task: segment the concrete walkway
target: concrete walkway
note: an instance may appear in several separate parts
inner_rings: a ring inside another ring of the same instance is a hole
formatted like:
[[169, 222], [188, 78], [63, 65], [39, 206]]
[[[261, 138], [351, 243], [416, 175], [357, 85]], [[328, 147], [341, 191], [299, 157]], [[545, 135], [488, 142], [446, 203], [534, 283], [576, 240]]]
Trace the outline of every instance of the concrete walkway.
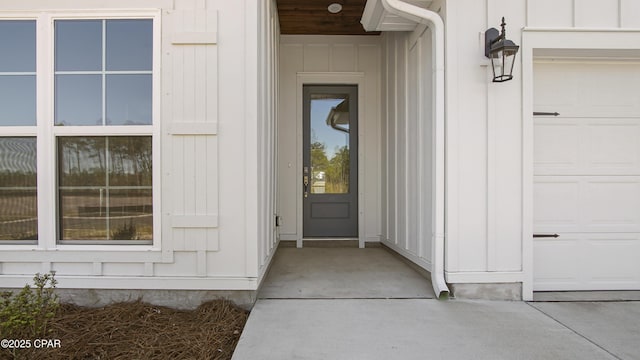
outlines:
[[[377, 283], [373, 298], [346, 298], [345, 289], [355, 274], [340, 276], [341, 261], [336, 261], [341, 255], [351, 259], [351, 265], [385, 257], [382, 253], [364, 252], [340, 255], [332, 251], [310, 249], [305, 253], [291, 249], [280, 254], [266, 280], [264, 293], [269, 294], [258, 301], [252, 311], [232, 360], [343, 359], [383, 360], [398, 359], [632, 359], [640, 359], [640, 302], [538, 302], [534, 303], [516, 302], [452, 300], [440, 301], [425, 296], [420, 298], [395, 298], [387, 296], [386, 290], [405, 290], [402, 285], [385, 285], [385, 280]], [[312, 273], [302, 276], [289, 265], [294, 263], [303, 268], [310, 263], [300, 259], [315, 256], [317, 264], [333, 258], [332, 276]], [[322, 291], [314, 291], [311, 279], [326, 278], [337, 277], [340, 291], [332, 294], [330, 285], [321, 285]], [[364, 283], [351, 283], [356, 294], [363, 295], [361, 286], [366, 287], [366, 274]], [[359, 273], [359, 266], [351, 266], [350, 273]], [[392, 266], [404, 270], [404, 262]], [[388, 274], [394, 283], [398, 281], [397, 277]], [[313, 298], [306, 298], [300, 294], [312, 294]], [[342, 298], [332, 296], [339, 293]]]

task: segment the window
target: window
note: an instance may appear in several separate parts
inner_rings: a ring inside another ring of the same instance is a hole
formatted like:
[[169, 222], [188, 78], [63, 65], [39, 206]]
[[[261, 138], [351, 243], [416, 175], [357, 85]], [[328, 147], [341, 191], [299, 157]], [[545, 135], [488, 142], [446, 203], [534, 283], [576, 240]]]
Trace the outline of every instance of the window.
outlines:
[[151, 137], [58, 137], [58, 145], [60, 234], [59, 241], [71, 240], [108, 241], [129, 241], [152, 240], [153, 229], [152, 216], [152, 172]]
[[[72, 136], [57, 136], [58, 237], [59, 243], [124, 243], [129, 244], [150, 243], [153, 238], [152, 153], [152, 88], [153, 20], [137, 19], [116, 19], [112, 20], [55, 20], [55, 127], [77, 127]], [[126, 134], [126, 127], [133, 125], [146, 127], [148, 135], [122, 136], [97, 136], [116, 127]]]
[[[0, 243], [35, 243], [38, 239], [36, 179], [36, 22], [32, 20], [0, 20], [0, 103]], [[34, 136], [14, 136], [26, 134]]]
[[0, 244], [39, 244], [45, 247], [53, 247], [57, 244], [153, 244], [158, 225], [155, 199], [159, 193], [154, 166], [158, 143], [158, 125], [154, 120], [154, 97], [158, 94], [154, 58], [159, 50], [153, 33], [160, 28], [154, 22], [155, 12], [139, 17], [96, 19], [80, 19], [77, 12], [66, 18], [62, 13], [50, 14], [40, 12], [31, 18], [0, 18], [0, 154]]

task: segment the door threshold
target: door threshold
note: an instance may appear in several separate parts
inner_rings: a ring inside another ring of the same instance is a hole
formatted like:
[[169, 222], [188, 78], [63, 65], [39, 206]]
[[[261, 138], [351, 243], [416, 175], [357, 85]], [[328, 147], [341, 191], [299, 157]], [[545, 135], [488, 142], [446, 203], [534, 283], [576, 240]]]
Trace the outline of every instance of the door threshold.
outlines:
[[[351, 238], [304, 238], [302, 247], [321, 248], [359, 248], [359, 240]], [[281, 240], [279, 243], [279, 247], [296, 247], [298, 243], [294, 240]]]

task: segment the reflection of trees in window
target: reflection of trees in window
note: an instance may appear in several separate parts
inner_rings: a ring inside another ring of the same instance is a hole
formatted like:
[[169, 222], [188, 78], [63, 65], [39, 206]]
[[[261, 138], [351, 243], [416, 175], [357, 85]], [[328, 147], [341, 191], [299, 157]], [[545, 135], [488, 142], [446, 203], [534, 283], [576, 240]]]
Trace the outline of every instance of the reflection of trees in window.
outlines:
[[105, 137], [66, 137], [59, 139], [59, 147], [60, 165], [62, 171], [60, 181], [61, 185], [66, 186], [99, 185], [105, 185], [106, 164], [105, 161]]
[[346, 146], [342, 146], [336, 150], [335, 154], [329, 161], [329, 165], [326, 174], [326, 191], [329, 193], [348, 193], [349, 189], [349, 148]]
[[[349, 175], [350, 165], [349, 150], [348, 146], [337, 147], [332, 158], [328, 159], [326, 151], [326, 144], [316, 141], [311, 144], [311, 149], [310, 153], [311, 159], [311, 165], [315, 182], [320, 181], [324, 182], [324, 193], [348, 193], [349, 189]], [[320, 179], [317, 175], [322, 172], [325, 175]]]
[[150, 136], [119, 136], [114, 137], [58, 137], [60, 172], [59, 192], [60, 212], [60, 240], [94, 240], [98, 241], [131, 240], [148, 242], [152, 240], [153, 227], [152, 184], [152, 145]]
[[146, 137], [141, 138], [129, 137], [115, 137], [110, 139], [109, 143], [110, 185], [151, 186], [152, 159], [150, 138]]
[[36, 137], [0, 137], [0, 240], [37, 240], [37, 206], [36, 183]]
[[316, 141], [311, 144], [311, 165], [314, 172], [322, 171], [326, 171], [329, 163], [328, 159], [327, 159], [325, 146], [323, 143]]

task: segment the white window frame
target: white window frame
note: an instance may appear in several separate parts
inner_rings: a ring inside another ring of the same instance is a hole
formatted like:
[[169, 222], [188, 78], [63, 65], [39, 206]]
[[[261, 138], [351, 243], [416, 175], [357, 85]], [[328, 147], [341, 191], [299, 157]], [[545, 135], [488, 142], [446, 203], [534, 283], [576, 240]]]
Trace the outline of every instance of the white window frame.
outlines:
[[[36, 112], [37, 126], [20, 126], [0, 127], [1, 136], [37, 136], [37, 188], [38, 220], [38, 244], [14, 244], [0, 245], [1, 250], [56, 250], [91, 251], [95, 250], [114, 251], [160, 251], [161, 239], [161, 148], [160, 115], [161, 103], [161, 18], [159, 10], [128, 10], [116, 11], [62, 11], [2, 14], [0, 20], [36, 20], [36, 85], [37, 107]], [[152, 90], [152, 125], [65, 126], [54, 126], [55, 72], [54, 64], [55, 38], [54, 24], [56, 20], [106, 20], [124, 19], [153, 19]], [[121, 244], [58, 244], [59, 215], [58, 204], [57, 137], [67, 136], [152, 136], [152, 148], [153, 168], [152, 172], [153, 232], [152, 244], [137, 245]]]

